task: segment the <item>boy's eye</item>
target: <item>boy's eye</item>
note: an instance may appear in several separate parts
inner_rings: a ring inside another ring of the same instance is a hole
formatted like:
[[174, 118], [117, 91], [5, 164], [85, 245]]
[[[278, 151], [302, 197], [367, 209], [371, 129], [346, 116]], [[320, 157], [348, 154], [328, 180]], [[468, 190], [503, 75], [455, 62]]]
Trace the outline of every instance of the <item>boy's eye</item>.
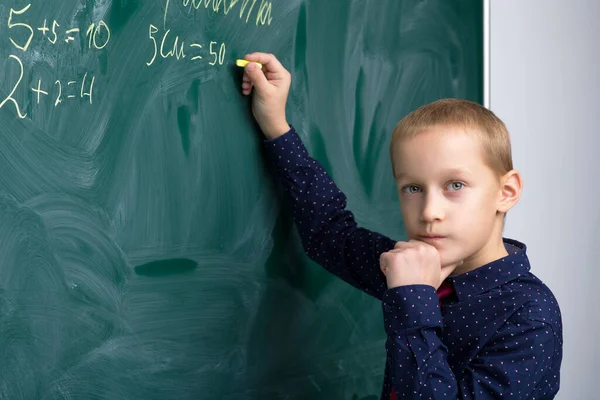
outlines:
[[457, 191], [463, 188], [464, 186], [463, 182], [455, 181], [453, 182], [451, 182], [448, 186], [449, 190], [456, 191]]
[[415, 194], [419, 192], [420, 190], [421, 189], [417, 186], [413, 185], [410, 185], [405, 187], [401, 190], [405, 193], [410, 194]]

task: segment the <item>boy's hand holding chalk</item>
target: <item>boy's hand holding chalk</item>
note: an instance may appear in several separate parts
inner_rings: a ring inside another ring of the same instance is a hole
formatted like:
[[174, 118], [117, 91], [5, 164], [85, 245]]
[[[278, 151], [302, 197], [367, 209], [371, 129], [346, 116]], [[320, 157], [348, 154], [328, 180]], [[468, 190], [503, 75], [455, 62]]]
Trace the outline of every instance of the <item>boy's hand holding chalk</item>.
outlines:
[[[241, 59], [237, 59], [236, 61], [236, 65], [240, 67], [246, 67], [247, 64], [251, 62], [250, 61]], [[262, 64], [260, 63], [255, 63], [260, 67], [258, 68], [262, 69]]]
[[254, 87], [254, 93], [252, 100], [252, 112], [262, 131], [268, 139], [274, 139], [286, 133], [290, 128], [286, 118], [285, 108], [291, 81], [291, 75], [272, 54], [256, 52], [246, 55], [243, 60], [237, 60], [236, 65], [244, 68], [242, 91], [243, 95], [250, 95]]

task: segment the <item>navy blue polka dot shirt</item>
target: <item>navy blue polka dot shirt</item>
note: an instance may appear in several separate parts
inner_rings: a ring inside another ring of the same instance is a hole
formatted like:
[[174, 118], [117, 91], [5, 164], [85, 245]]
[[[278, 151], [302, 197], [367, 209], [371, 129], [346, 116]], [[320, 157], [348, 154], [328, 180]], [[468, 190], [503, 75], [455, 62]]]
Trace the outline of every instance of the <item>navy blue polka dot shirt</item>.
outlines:
[[294, 218], [304, 248], [308, 256], [351, 285], [382, 301], [387, 355], [382, 398], [389, 400], [393, 390], [398, 399], [553, 399], [559, 388], [559, 373], [562, 357], [562, 325], [560, 309], [550, 289], [531, 273], [525, 245], [515, 240], [504, 239], [507, 256], [471, 271], [448, 279], [455, 289], [453, 294], [440, 301], [434, 287], [426, 285], [410, 285], [387, 289], [386, 280], [379, 267], [379, 255], [395, 247], [395, 240], [357, 226], [352, 213], [346, 209], [346, 198], [315, 159], [310, 157], [293, 127], [278, 139], [265, 141], [268, 156], [276, 167], [291, 204]]

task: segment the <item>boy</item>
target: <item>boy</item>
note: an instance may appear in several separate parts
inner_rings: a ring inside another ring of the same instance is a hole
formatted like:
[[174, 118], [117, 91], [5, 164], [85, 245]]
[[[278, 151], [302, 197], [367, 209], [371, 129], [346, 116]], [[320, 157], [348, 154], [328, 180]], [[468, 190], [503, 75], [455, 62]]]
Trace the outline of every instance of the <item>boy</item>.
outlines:
[[[382, 399], [491, 399], [552, 399], [559, 389], [559, 371], [562, 358], [562, 327], [559, 307], [551, 291], [531, 273], [524, 243], [502, 237], [504, 216], [518, 201], [522, 187], [520, 174], [512, 168], [510, 141], [504, 124], [488, 109], [467, 101], [446, 99], [421, 107], [404, 118], [394, 129], [391, 144], [393, 173], [398, 186], [401, 210], [409, 241], [398, 242], [356, 226], [352, 213], [345, 210], [346, 199], [318, 163], [310, 157], [293, 128], [286, 122], [285, 107], [291, 76], [273, 55], [253, 52], [245, 57], [250, 62], [245, 68], [241, 92], [247, 96], [254, 90], [252, 112], [267, 139], [265, 145], [291, 201], [294, 218], [305, 250], [310, 257], [347, 282], [382, 301], [387, 338], [386, 347], [387, 356]], [[254, 62], [264, 64], [261, 70]]]

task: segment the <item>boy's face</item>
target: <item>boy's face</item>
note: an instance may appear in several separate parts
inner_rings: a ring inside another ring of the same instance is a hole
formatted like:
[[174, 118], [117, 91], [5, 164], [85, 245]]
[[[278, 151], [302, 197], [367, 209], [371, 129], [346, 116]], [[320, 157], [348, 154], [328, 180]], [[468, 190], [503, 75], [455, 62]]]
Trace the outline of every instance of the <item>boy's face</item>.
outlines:
[[499, 176], [484, 162], [483, 153], [478, 138], [474, 135], [465, 132], [465, 128], [457, 127], [437, 126], [420, 133], [415, 138], [404, 138], [397, 142], [394, 149], [395, 171], [402, 214], [409, 239], [421, 240], [432, 245], [439, 251], [443, 267], [462, 261], [482, 265], [492, 260], [486, 260], [486, 253], [497, 251], [492, 243], [497, 237], [501, 239], [502, 225], [502, 216], [497, 214], [501, 190]]

